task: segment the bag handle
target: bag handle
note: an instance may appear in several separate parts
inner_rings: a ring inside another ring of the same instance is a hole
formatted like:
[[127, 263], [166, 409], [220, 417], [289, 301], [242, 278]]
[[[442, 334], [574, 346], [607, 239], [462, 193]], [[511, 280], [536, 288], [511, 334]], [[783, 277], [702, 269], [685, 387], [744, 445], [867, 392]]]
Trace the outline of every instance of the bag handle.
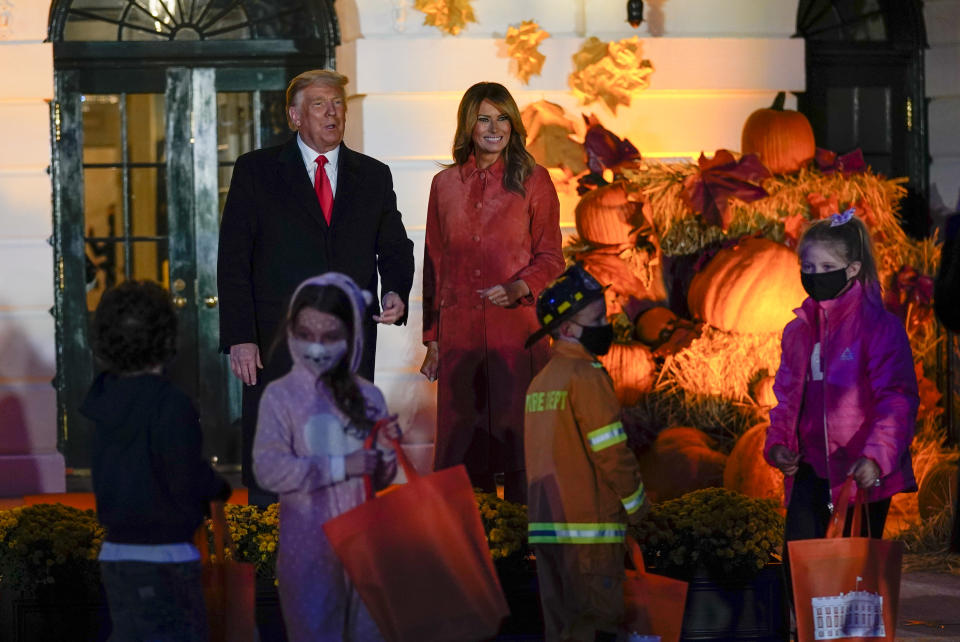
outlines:
[[226, 558], [224, 554], [225, 549], [230, 551], [231, 559], [236, 560], [237, 556], [236, 546], [233, 540], [226, 522], [225, 511], [225, 505], [223, 501], [211, 501], [211, 515], [213, 527], [213, 531], [214, 551], [217, 558], [220, 562], [225, 562]]
[[[850, 532], [850, 537], [859, 537], [862, 530], [862, 521], [863, 513], [868, 510], [865, 498], [867, 493], [859, 489], [852, 474], [847, 479], [841, 488], [837, 503], [828, 527], [825, 538], [842, 538], [850, 501], [850, 496], [854, 494], [854, 507]], [[869, 517], [867, 521], [868, 536], [871, 536]]]
[[629, 554], [631, 559], [638, 574], [645, 574], [645, 566], [642, 548], [635, 538], [629, 536], [626, 538]]
[[[213, 529], [214, 558], [212, 563], [226, 563], [225, 550], [230, 550], [232, 560], [237, 560], [237, 554], [236, 547], [226, 523], [224, 501], [210, 501], [210, 512]], [[197, 549], [204, 564], [211, 563], [210, 554], [206, 525], [201, 523], [194, 535], [194, 544]]]
[[[416, 469], [406, 455], [400, 444], [400, 439], [391, 439], [390, 442], [394, 449], [399, 464], [403, 470], [409, 482], [417, 480], [420, 476]], [[363, 445], [364, 449], [371, 449], [380, 430], [384, 428], [392, 420], [389, 418], [384, 418], [377, 421], [371, 429], [365, 440]], [[364, 475], [365, 500], [369, 501], [375, 497], [375, 492], [373, 486], [373, 480], [371, 475]]]

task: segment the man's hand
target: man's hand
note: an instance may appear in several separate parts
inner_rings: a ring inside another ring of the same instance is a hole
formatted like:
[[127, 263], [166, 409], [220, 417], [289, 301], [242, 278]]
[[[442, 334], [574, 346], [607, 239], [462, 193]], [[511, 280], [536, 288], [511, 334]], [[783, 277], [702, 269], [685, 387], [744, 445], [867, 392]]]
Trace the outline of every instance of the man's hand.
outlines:
[[437, 380], [439, 364], [439, 350], [437, 341], [431, 341], [427, 343], [427, 353], [421, 366], [420, 371], [428, 380], [432, 382]]
[[781, 444], [776, 444], [770, 448], [770, 456], [777, 468], [779, 468], [784, 475], [791, 476], [795, 475], [799, 468], [800, 454], [790, 450], [785, 446]]
[[881, 473], [879, 466], [872, 459], [865, 457], [860, 457], [849, 470], [847, 474], [848, 476], [852, 475], [856, 481], [859, 488], [864, 489], [868, 489], [874, 487], [880, 479]]
[[255, 385], [257, 380], [257, 370], [263, 368], [258, 346], [254, 343], [243, 343], [234, 345], [230, 347], [229, 356], [231, 369], [234, 375], [246, 385]]
[[487, 299], [496, 306], [507, 307], [514, 305], [521, 298], [529, 294], [530, 290], [526, 283], [520, 279], [511, 283], [503, 285], [496, 285], [483, 290], [477, 290], [480, 296]]
[[373, 318], [376, 322], [383, 324], [393, 324], [400, 320], [403, 316], [405, 311], [405, 306], [400, 296], [394, 292], [388, 292], [383, 298], [381, 306], [382, 309], [380, 315], [374, 315]]

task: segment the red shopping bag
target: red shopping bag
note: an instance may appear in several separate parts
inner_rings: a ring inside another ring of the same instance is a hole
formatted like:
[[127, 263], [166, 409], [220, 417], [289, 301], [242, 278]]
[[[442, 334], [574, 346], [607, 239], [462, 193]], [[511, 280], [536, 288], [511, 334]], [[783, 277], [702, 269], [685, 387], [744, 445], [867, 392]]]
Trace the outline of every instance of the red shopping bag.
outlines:
[[859, 537], [843, 537], [843, 528], [851, 493], [856, 493], [851, 532], [859, 535], [864, 493], [858, 492], [851, 477], [841, 491], [826, 538], [788, 542], [799, 642], [829, 639], [870, 641], [895, 639], [903, 547], [902, 542]]
[[326, 522], [323, 527], [328, 539], [385, 639], [391, 642], [466, 642], [494, 637], [508, 609], [493, 563], [472, 488], [463, 465], [421, 476], [409, 462], [398, 443], [394, 442], [399, 462], [406, 474], [408, 483], [374, 499], [371, 485], [367, 487], [368, 502]]
[[641, 547], [633, 538], [627, 538], [629, 551], [636, 570], [626, 570], [624, 585], [625, 614], [624, 625], [627, 631], [644, 635], [657, 635], [661, 637], [662, 642], [678, 642], [681, 634], [688, 584], [682, 581], [646, 572]]
[[[211, 516], [213, 528], [214, 558], [210, 558], [205, 526], [201, 526], [195, 538], [195, 542], [201, 554], [202, 566], [202, 580], [211, 642], [253, 642], [255, 638], [255, 568], [253, 564], [238, 562], [236, 549], [227, 527], [223, 502], [215, 501], [211, 503]], [[231, 555], [229, 559], [225, 556], [225, 549], [230, 549]]]

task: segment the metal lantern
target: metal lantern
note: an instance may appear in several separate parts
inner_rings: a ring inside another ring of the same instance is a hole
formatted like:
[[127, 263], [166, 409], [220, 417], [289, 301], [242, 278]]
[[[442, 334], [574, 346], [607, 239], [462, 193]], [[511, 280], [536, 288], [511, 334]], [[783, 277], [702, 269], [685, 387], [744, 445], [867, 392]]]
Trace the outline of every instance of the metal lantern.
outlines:
[[628, 0], [627, 5], [627, 21], [632, 27], [637, 28], [643, 21], [643, 4], [642, 0]]

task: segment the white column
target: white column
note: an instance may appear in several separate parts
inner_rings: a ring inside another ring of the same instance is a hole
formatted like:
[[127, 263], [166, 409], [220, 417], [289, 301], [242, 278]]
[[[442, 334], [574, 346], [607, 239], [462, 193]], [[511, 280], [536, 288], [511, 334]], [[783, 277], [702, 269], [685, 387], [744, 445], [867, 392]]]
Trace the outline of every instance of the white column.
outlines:
[[53, 94], [52, 45], [42, 42], [46, 35], [48, 2], [23, 0], [0, 0], [0, 69], [4, 69], [0, 92], [0, 213], [0, 409], [0, 497], [65, 490], [64, 459], [56, 449], [56, 394], [51, 382], [55, 374], [54, 320], [50, 313], [53, 303], [53, 252], [47, 240], [52, 234], [52, 187], [48, 170], [51, 159], [49, 104]]

